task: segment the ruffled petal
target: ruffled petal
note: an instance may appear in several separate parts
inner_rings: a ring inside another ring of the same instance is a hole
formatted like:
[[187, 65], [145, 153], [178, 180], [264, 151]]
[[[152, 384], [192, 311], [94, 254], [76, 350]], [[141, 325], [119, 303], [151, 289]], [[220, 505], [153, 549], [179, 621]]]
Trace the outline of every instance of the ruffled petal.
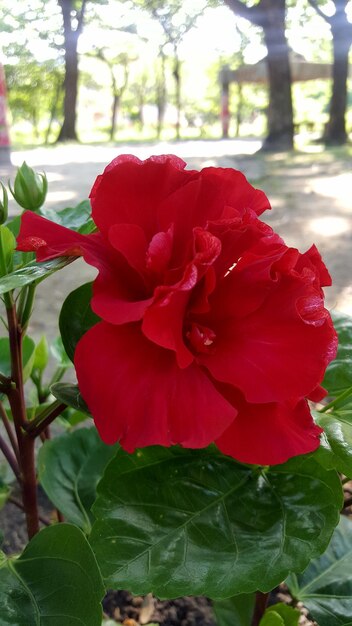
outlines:
[[199, 356], [199, 362], [206, 366], [216, 380], [229, 383], [240, 389], [248, 401], [256, 403], [280, 402], [293, 398], [308, 396], [322, 380], [327, 364], [335, 357], [337, 345], [336, 335], [328, 312], [324, 309], [322, 298], [313, 286], [311, 276], [303, 277], [293, 270], [281, 276], [278, 270], [280, 264], [287, 267], [294, 266], [294, 255], [289, 252], [271, 266], [271, 280], [256, 281], [255, 273], [245, 281], [236, 267], [211, 296], [211, 311], [204, 322], [216, 333], [213, 352]]
[[312, 452], [318, 448], [320, 441], [319, 436], [322, 431], [314, 422], [311, 416], [307, 402], [303, 399], [296, 402], [261, 404], [249, 404], [238, 398], [235, 404], [238, 409], [238, 415], [227, 430], [216, 440], [216, 444], [222, 452], [244, 463], [266, 465], [274, 465], [286, 462], [291, 457]]
[[183, 170], [186, 164], [179, 158], [171, 155], [151, 157], [143, 162], [131, 155], [122, 155], [113, 160], [106, 168], [103, 174], [98, 177], [91, 191], [92, 217], [101, 232], [107, 236], [112, 225], [121, 223], [138, 225], [144, 232], [148, 243], [156, 232], [163, 230], [158, 227], [157, 216], [157, 209], [160, 203], [174, 191], [187, 183], [195, 175], [191, 170]]
[[152, 445], [168, 446], [178, 444], [191, 448], [200, 448], [208, 445], [227, 428], [236, 415], [236, 409], [227, 402], [201, 370], [193, 365], [183, 370], [179, 370], [173, 353], [160, 348], [146, 339], [137, 324], [113, 326], [102, 321], [89, 330], [78, 343], [75, 354], [75, 364], [80, 390], [92, 414], [101, 437], [108, 445], [118, 441], [130, 453], [137, 447]]

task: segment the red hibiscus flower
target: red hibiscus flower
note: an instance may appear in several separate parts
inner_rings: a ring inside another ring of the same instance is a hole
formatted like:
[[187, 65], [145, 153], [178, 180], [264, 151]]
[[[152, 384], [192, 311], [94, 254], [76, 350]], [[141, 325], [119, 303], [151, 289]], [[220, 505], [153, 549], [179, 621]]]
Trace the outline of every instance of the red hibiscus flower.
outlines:
[[143, 162], [133, 156], [121, 156], [114, 160], [96, 180], [91, 193], [92, 216], [99, 231], [91, 235], [78, 234], [29, 212], [24, 213], [18, 243], [19, 250], [35, 250], [40, 261], [59, 256], [80, 255], [99, 270], [93, 289], [92, 308], [102, 321], [89, 330], [77, 344], [74, 359], [80, 390], [91, 411], [102, 439], [109, 444], [119, 441], [128, 452], [143, 446], [180, 444], [185, 447], [199, 448], [215, 442], [223, 452], [243, 462], [257, 464], [278, 464], [295, 455], [309, 452], [317, 448], [321, 431], [312, 420], [306, 398], [317, 400], [325, 395], [319, 386], [327, 365], [336, 355], [336, 337], [329, 314], [324, 308], [322, 286], [330, 284], [330, 277], [315, 247], [303, 254], [288, 246], [257, 217], [270, 206], [264, 194], [251, 186], [242, 174], [232, 169], [206, 168], [199, 172], [184, 170], [184, 162], [173, 156], [153, 157]]

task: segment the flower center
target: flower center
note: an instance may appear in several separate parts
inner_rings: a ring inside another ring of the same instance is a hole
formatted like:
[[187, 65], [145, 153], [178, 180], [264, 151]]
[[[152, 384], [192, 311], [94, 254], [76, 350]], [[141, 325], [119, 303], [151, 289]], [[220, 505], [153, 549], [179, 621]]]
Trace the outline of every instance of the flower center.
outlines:
[[216, 334], [210, 329], [204, 326], [191, 322], [187, 324], [185, 331], [185, 337], [188, 344], [192, 351], [196, 353], [208, 353], [214, 351], [214, 342], [216, 338]]

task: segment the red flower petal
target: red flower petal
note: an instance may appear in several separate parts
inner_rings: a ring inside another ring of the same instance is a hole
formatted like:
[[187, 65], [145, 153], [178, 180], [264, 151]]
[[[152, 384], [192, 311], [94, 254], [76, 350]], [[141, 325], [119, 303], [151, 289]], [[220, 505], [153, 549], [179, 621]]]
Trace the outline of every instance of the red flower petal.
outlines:
[[176, 189], [183, 186], [194, 176], [193, 171], [184, 171], [185, 164], [181, 159], [170, 155], [150, 158], [143, 162], [130, 155], [123, 155], [115, 159], [105, 170], [103, 175], [98, 177], [92, 189], [90, 196], [92, 207], [92, 216], [100, 231], [107, 236], [111, 225], [122, 223], [128, 223], [135, 224], [141, 227], [149, 241], [155, 233], [165, 229], [159, 227], [157, 221], [157, 209], [159, 204]]
[[318, 437], [323, 430], [314, 424], [306, 400], [296, 402], [261, 404], [248, 404], [238, 399], [235, 405], [239, 412], [237, 416], [228, 429], [216, 440], [216, 444], [223, 453], [233, 457], [239, 461], [245, 463], [265, 465], [273, 465], [283, 463], [293, 456], [309, 453], [318, 448], [320, 442]]
[[151, 445], [169, 445], [178, 444], [192, 448], [200, 448], [209, 444], [227, 428], [237, 412], [223, 397], [199, 368], [193, 365], [183, 370], [178, 369], [173, 353], [158, 347], [144, 338], [138, 325], [113, 326], [103, 322], [90, 329], [77, 344], [75, 355], [75, 364], [80, 390], [92, 413], [100, 435], [105, 442], [111, 444], [117, 441], [130, 453], [136, 448]]
[[20, 231], [17, 240], [17, 249], [23, 251], [36, 251], [36, 256], [38, 261], [43, 261], [62, 256], [80, 256], [83, 252], [82, 246], [86, 245], [90, 240], [87, 235], [83, 235], [53, 222], [30, 211], [26, 211], [22, 214]]
[[143, 275], [145, 271], [147, 243], [144, 232], [138, 225], [132, 224], [116, 224], [110, 228], [108, 235], [111, 245], [123, 255], [131, 267], [141, 274]]
[[334, 358], [336, 351], [336, 336], [330, 317], [324, 309], [321, 297], [318, 306], [316, 290], [311, 286], [311, 282], [292, 272], [279, 278], [275, 274], [271, 281], [255, 281], [255, 274], [246, 281], [241, 277], [240, 263], [211, 295], [211, 310], [204, 323], [214, 331], [217, 337], [212, 353], [199, 356], [199, 361], [207, 367], [215, 379], [232, 384], [243, 392], [247, 400], [254, 403], [281, 402], [293, 397], [305, 397], [322, 381], [327, 364]]

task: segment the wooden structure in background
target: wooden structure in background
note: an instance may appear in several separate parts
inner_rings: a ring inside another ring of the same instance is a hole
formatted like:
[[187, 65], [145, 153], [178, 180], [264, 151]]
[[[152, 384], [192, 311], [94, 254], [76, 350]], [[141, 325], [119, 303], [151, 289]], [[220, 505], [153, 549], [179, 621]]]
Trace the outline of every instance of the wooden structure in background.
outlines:
[[[266, 84], [268, 80], [266, 57], [255, 64], [242, 65], [237, 70], [231, 70], [229, 66], [225, 66], [221, 69], [219, 77], [221, 85], [221, 111], [222, 133], [223, 138], [228, 138], [230, 119], [229, 96], [230, 84], [236, 82], [241, 84], [246, 83], [253, 83]], [[291, 51], [290, 56], [290, 65], [292, 82], [301, 82], [310, 80], [325, 79], [331, 79], [332, 75], [332, 64], [307, 62], [303, 56]]]

